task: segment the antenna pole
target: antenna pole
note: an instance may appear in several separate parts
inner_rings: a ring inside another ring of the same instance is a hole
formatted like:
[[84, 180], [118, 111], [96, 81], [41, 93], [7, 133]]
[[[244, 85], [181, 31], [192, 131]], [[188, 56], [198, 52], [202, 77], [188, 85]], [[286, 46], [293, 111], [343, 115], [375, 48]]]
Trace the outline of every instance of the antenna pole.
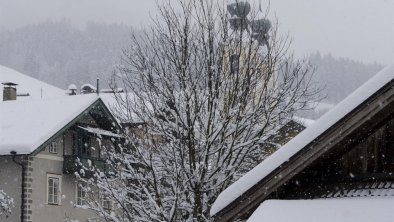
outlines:
[[99, 79], [97, 76], [96, 82], [97, 80], [96, 84], [96, 88], [97, 96], [99, 96]]

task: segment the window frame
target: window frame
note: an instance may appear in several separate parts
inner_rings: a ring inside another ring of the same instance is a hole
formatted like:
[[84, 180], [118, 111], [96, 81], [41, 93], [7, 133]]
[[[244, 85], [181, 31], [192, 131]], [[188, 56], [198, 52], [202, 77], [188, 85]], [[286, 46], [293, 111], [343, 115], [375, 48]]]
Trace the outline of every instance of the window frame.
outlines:
[[[61, 205], [61, 192], [62, 176], [57, 174], [47, 174], [46, 187], [46, 203], [49, 205]], [[56, 191], [57, 201], [55, 201], [55, 188], [52, 188], [52, 190], [53, 194], [50, 193], [50, 179], [54, 180], [58, 180], [57, 181], [58, 186]], [[52, 200], [51, 202], [50, 200], [50, 196], [53, 195]]]
[[55, 141], [51, 142], [48, 146], [48, 149], [49, 153], [54, 154], [58, 154], [58, 143]]
[[102, 204], [104, 210], [109, 211], [111, 211], [113, 208], [113, 202], [107, 198], [105, 197], [104, 196], [101, 200], [101, 204]]
[[238, 54], [234, 54], [230, 55], [230, 74], [235, 74], [239, 72], [240, 60], [240, 55]]
[[91, 152], [92, 140], [93, 136], [86, 134], [73, 132], [72, 137], [72, 145], [73, 155], [77, 156], [86, 157], [93, 157], [92, 150]]
[[98, 191], [99, 200], [101, 205], [104, 210], [108, 212], [112, 210], [113, 208], [113, 201], [108, 198], [100, 188]]
[[[88, 183], [81, 181], [77, 181], [76, 184], [76, 202], [75, 202], [77, 206], [86, 206], [87, 191], [85, 191], [81, 188], [84, 187], [86, 188], [87, 184]], [[80, 194], [80, 192], [84, 194], [81, 196], [79, 196]]]

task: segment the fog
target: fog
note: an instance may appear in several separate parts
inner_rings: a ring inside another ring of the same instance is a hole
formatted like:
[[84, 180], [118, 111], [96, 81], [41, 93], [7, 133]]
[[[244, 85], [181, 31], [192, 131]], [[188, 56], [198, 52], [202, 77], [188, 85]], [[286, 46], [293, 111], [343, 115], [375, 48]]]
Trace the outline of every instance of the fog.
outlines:
[[112, 23], [122, 23], [135, 26], [137, 27], [148, 24], [150, 19], [150, 12], [155, 12], [156, 5], [154, 0], [33, 0], [0, 0], [0, 27], [4, 27], [10, 29], [19, 27], [28, 24], [32, 24], [50, 20], [57, 20], [65, 18], [65, 19], [82, 28], [88, 21]]
[[[282, 32], [289, 32], [293, 39], [293, 49], [297, 55], [302, 56], [317, 51], [331, 54], [338, 57], [346, 57], [365, 62], [379, 62], [385, 64], [391, 63], [394, 56], [394, 45], [392, 41], [394, 37], [394, 1], [388, 0], [295, 0], [272, 0], [270, 18], [277, 17], [280, 23]], [[89, 21], [112, 23], [121, 23], [138, 28], [150, 24], [150, 16], [156, 13], [155, 0], [149, 0], [33, 0], [0, 0], [0, 28], [13, 29], [30, 24], [40, 23], [44, 21], [65, 19], [81, 28]], [[267, 7], [269, 0], [261, 0], [262, 8]], [[257, 4], [258, 0], [254, 0]]]

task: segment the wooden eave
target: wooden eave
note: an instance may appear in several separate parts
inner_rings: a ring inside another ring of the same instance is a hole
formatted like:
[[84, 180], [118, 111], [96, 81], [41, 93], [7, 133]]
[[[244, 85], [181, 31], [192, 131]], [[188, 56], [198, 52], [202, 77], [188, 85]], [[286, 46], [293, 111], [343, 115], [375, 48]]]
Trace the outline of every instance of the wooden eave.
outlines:
[[360, 139], [369, 134], [375, 129], [382, 125], [384, 121], [393, 116], [394, 112], [394, 90], [393, 86], [394, 80], [391, 81], [336, 123], [290, 158], [289, 160], [276, 169], [223, 209], [214, 215], [214, 221], [219, 222], [232, 221], [249, 216], [255, 208], [281, 186], [325, 154], [338, 150], [348, 145], [353, 141]]

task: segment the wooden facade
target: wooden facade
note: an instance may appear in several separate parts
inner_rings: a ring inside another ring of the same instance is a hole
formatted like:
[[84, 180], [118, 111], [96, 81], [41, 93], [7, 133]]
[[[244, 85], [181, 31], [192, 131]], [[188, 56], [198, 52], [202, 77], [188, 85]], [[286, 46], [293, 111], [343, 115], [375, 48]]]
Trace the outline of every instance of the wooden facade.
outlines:
[[394, 120], [392, 119], [385, 123], [366, 137], [356, 141], [348, 148], [339, 153], [331, 154], [331, 158], [325, 160], [318, 164], [314, 164], [306, 168], [300, 173], [283, 185], [276, 193], [276, 198], [283, 199], [303, 199], [326, 198], [371, 196], [394, 196]]

